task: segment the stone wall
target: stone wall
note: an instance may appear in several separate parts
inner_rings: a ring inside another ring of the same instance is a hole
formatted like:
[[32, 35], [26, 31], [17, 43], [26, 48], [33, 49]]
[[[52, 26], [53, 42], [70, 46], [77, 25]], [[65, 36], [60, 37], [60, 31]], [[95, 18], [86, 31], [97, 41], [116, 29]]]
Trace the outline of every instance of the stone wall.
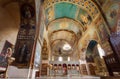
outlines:
[[14, 2], [15, 3], [11, 3], [9, 4], [4, 6], [0, 5], [0, 54], [1, 52], [1, 51], [4, 45], [5, 41], [6, 40], [7, 40], [13, 44], [14, 45], [15, 45], [17, 33], [18, 33], [18, 30], [20, 22], [20, 18], [18, 17], [20, 17], [19, 12], [19, 8], [18, 4]]

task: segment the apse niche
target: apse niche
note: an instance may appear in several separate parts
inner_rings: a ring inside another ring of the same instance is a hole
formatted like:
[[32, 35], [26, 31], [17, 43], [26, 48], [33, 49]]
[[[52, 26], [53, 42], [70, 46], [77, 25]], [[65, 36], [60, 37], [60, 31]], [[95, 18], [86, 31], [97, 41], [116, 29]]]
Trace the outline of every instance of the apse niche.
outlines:
[[65, 61], [69, 60], [69, 56], [74, 54], [73, 51], [75, 50], [76, 46], [76, 45], [78, 41], [81, 37], [83, 29], [82, 25], [81, 25], [77, 22], [71, 19], [65, 18], [60, 18], [62, 19], [57, 19], [49, 24], [47, 27], [48, 31], [48, 35], [51, 47], [52, 52], [50, 53], [53, 55], [55, 56], [53, 57], [57, 57], [54, 59], [59, 60], [60, 57], [63, 57], [63, 60], [67, 60]]

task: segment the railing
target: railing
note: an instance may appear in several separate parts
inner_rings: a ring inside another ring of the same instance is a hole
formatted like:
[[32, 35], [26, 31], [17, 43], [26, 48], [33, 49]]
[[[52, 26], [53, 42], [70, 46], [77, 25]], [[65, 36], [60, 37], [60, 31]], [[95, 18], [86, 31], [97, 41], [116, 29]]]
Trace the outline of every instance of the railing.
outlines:
[[117, 55], [111, 54], [110, 55], [104, 56], [104, 58], [107, 68], [109, 72], [110, 77], [111, 76], [114, 76], [113, 72], [120, 72], [120, 64], [116, 56]]

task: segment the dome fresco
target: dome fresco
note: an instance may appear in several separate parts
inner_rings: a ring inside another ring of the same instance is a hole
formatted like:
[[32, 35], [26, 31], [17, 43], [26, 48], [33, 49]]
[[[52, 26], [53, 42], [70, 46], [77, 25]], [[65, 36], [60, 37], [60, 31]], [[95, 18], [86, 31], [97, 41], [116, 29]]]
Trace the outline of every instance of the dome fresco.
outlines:
[[[106, 16], [109, 26], [110, 27], [112, 31], [115, 30], [115, 28], [118, 16], [119, 7], [120, 7], [118, 3], [113, 3], [115, 4], [111, 4], [109, 8], [108, 8], [106, 12]], [[113, 30], [112, 30], [112, 29], [113, 29]]]

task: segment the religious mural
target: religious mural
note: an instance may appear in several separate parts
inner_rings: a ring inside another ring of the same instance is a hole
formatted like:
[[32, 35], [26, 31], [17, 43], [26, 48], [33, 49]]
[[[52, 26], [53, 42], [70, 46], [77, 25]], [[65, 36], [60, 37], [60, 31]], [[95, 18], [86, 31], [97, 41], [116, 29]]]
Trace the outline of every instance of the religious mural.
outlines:
[[36, 30], [36, 24], [35, 11], [33, 5], [32, 5], [28, 3], [24, 3], [26, 4], [21, 4], [20, 10], [21, 12], [21, 21], [20, 28], [18, 33], [17, 40], [15, 47], [15, 50], [13, 56], [15, 59], [15, 61], [11, 64], [15, 66], [16, 66], [20, 68], [28, 68], [30, 66], [30, 62], [31, 58], [33, 51], [32, 53], [34, 42]]
[[44, 40], [42, 50], [41, 54], [42, 52], [42, 60], [48, 60], [48, 52], [47, 43], [45, 39]]
[[107, 26], [101, 17], [99, 17], [95, 22], [96, 27], [97, 25], [97, 30], [98, 36], [101, 42], [103, 42], [108, 39], [109, 35], [107, 28]]
[[[62, 29], [67, 30], [72, 30], [77, 34], [80, 30], [81, 29], [82, 31], [82, 28], [80, 24], [73, 20], [65, 18], [61, 19], [59, 19], [55, 21], [54, 21], [51, 23], [50, 24], [48, 28], [50, 34], [51, 33], [54, 31]], [[75, 28], [72, 28], [73, 27]]]
[[83, 25], [87, 25], [91, 23], [92, 21], [92, 19], [90, 15], [84, 10], [80, 8], [79, 11], [78, 17], [77, 18]]
[[46, 22], [48, 25], [48, 22], [52, 21], [54, 17], [54, 12], [53, 7], [51, 7], [47, 9], [46, 12], [46, 16], [47, 14], [46, 18]]
[[27, 19], [30, 18], [34, 17], [35, 13], [34, 9], [31, 5], [27, 4], [23, 4], [21, 7], [21, 13], [22, 17], [27, 18]]
[[[65, 0], [61, 1], [57, 0], [59, 1], [54, 0], [52, 1], [48, 1], [46, 0], [44, 3], [46, 19], [45, 18], [46, 22], [45, 24], [48, 25], [49, 23], [50, 22], [54, 20], [55, 19], [66, 17], [67, 18], [78, 20], [84, 25], [90, 24], [92, 20], [98, 13], [99, 12], [94, 3], [95, 2], [93, 2], [90, 0], [86, 0], [82, 1], [80, 0], [76, 1], [72, 0]], [[78, 13], [78, 11], [80, 7], [80, 11]]]
[[106, 13], [106, 16], [108, 23], [110, 27], [110, 29], [113, 33], [115, 31], [117, 19], [119, 8], [120, 7], [118, 3], [113, 3], [115, 4], [111, 4], [109, 8], [107, 9], [105, 15]]
[[0, 69], [2, 67], [3, 68], [7, 68], [8, 64], [8, 58], [12, 56], [13, 52], [13, 44], [12, 44], [8, 41], [6, 40], [3, 48], [0, 54]]
[[102, 41], [103, 41], [107, 40], [109, 35], [108, 34], [104, 23], [103, 22], [99, 24], [98, 27], [99, 36], [101, 40]]
[[32, 50], [34, 41], [26, 40], [18, 40], [16, 46], [16, 48], [14, 49], [16, 49], [14, 54], [13, 55], [15, 58], [15, 63], [14, 61], [13, 65], [17, 65], [16, 66], [21, 68], [24, 67], [28, 67], [30, 63], [29, 63], [31, 58]]
[[[34, 16], [35, 17], [34, 7], [33, 9], [32, 5], [27, 4], [23, 4], [22, 6], [21, 4], [21, 22], [20, 29], [18, 33], [18, 39], [33, 39], [35, 36], [36, 26], [35, 22], [36, 24], [35, 20]], [[26, 8], [29, 8], [26, 10], [29, 10], [29, 14], [28, 15], [26, 11], [25, 13]], [[25, 16], [25, 14], [26, 14], [26, 15]]]

